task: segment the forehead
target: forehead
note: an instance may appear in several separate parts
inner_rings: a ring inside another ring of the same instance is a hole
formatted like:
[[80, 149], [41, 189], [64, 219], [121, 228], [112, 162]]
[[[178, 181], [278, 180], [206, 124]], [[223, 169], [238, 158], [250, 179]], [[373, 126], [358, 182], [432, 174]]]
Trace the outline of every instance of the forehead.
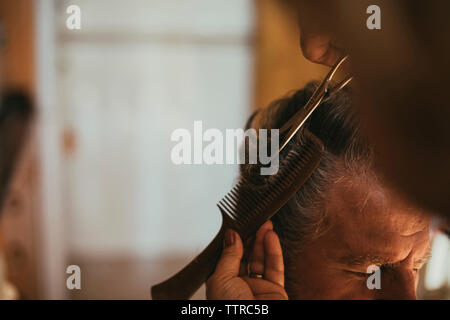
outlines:
[[330, 228], [327, 234], [328, 239], [335, 248], [331, 252], [336, 257], [346, 255], [350, 253], [357, 255], [371, 255], [390, 258], [394, 260], [400, 260], [406, 258], [411, 251], [425, 251], [428, 245], [428, 233], [429, 219], [425, 212], [409, 203], [396, 193], [368, 177], [349, 177], [333, 182], [329, 190], [329, 196], [326, 203], [326, 210], [328, 214]]

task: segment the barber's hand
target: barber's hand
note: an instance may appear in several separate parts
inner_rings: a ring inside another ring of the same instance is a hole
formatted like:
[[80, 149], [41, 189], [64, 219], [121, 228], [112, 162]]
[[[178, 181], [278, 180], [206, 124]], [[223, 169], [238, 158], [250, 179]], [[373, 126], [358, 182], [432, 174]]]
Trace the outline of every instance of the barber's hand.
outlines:
[[281, 246], [278, 237], [274, 231], [272, 223], [269, 221], [261, 226], [255, 237], [253, 247], [249, 252], [248, 271], [253, 274], [261, 274], [263, 278], [256, 278], [250, 277], [247, 273], [247, 263], [242, 261], [244, 253], [244, 246], [238, 233], [232, 230], [226, 230], [223, 253], [216, 267], [216, 270], [206, 283], [206, 293], [207, 299], [233, 300], [251, 300], [255, 299], [266, 300], [283, 300], [288, 299], [284, 286], [284, 266]]
[[321, 64], [332, 67], [345, 55], [343, 50], [335, 41], [332, 34], [324, 32], [318, 33], [309, 30], [305, 28], [302, 28], [300, 42], [303, 54], [307, 59], [313, 62]]
[[297, 0], [296, 3], [298, 7], [298, 20], [300, 28], [300, 43], [304, 56], [312, 62], [321, 64], [332, 67], [346, 54], [337, 40], [336, 29], [334, 2], [330, 0], [315, 1], [305, 0]]

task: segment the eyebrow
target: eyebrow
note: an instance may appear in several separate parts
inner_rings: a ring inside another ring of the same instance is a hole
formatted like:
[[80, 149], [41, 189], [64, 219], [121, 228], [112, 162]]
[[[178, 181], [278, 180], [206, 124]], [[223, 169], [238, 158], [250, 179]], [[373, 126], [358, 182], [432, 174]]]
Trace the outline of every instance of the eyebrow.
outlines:
[[[394, 264], [401, 261], [395, 262], [384, 257], [368, 254], [363, 255], [358, 255], [354, 256], [354, 255], [345, 256], [339, 259], [339, 263], [344, 264], [348, 266], [355, 267], [364, 267], [372, 264], [381, 266], [384, 265]], [[414, 265], [421, 265], [421, 266], [427, 262], [431, 256], [431, 249], [429, 246], [424, 255], [418, 259], [414, 261]]]
[[383, 265], [388, 264], [393, 262], [385, 258], [380, 256], [375, 256], [373, 255], [367, 254], [365, 255], [357, 255], [345, 256], [339, 259], [339, 262], [348, 266], [358, 267], [362, 267], [367, 266], [371, 264], [379, 265]]

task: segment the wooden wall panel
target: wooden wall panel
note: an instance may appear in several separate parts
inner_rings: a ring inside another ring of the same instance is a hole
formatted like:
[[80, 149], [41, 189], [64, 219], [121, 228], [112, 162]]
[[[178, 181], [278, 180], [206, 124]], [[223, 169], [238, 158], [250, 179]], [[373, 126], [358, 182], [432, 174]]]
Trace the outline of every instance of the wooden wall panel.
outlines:
[[2, 84], [3, 88], [24, 88], [32, 94], [34, 91], [35, 78], [34, 59], [34, 28], [33, 5], [33, 0], [0, 0], [0, 22], [4, 38], [4, 42], [2, 46], [2, 57], [1, 70]]

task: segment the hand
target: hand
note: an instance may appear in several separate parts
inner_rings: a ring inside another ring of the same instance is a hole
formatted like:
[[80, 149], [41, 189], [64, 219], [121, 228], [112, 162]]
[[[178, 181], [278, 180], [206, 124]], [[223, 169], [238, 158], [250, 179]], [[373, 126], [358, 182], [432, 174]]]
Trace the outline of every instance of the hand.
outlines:
[[272, 222], [268, 221], [260, 227], [255, 237], [253, 247], [250, 252], [250, 257], [248, 265], [249, 272], [263, 275], [262, 279], [249, 277], [247, 273], [247, 265], [246, 261], [242, 261], [244, 254], [244, 247], [241, 239], [238, 233], [232, 230], [227, 230], [225, 234], [224, 248], [220, 259], [213, 274], [206, 283], [206, 293], [207, 299], [232, 300], [286, 300], [288, 297], [284, 288], [284, 266], [281, 246], [277, 235], [273, 230]]
[[333, 42], [333, 35], [326, 33], [317, 33], [311, 32], [306, 29], [301, 29], [301, 35], [300, 42], [303, 54], [307, 59], [313, 62], [321, 64], [332, 67], [343, 57], [345, 56], [344, 51], [337, 44]]
[[346, 54], [337, 40], [336, 30], [335, 11], [334, 4], [330, 1], [313, 2], [308, 0], [297, 0], [300, 31], [300, 43], [304, 56], [311, 61], [317, 63], [332, 67]]

